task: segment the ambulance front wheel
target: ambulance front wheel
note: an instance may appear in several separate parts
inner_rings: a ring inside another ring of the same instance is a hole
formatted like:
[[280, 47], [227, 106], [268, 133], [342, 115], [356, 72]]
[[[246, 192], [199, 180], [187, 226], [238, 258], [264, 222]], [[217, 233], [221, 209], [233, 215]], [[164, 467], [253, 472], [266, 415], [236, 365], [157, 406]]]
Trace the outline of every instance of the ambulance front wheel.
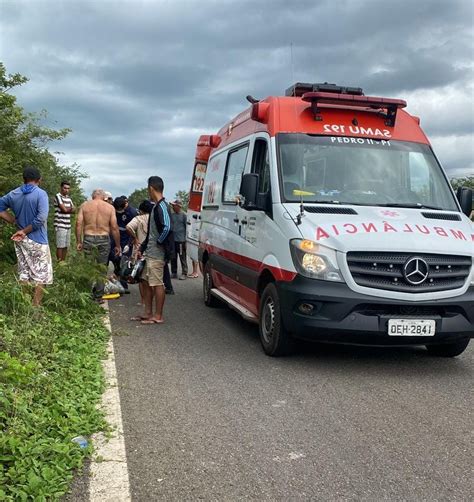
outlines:
[[435, 356], [444, 357], [455, 357], [463, 353], [469, 344], [470, 339], [465, 339], [456, 342], [434, 345], [427, 345], [426, 347], [429, 353]]
[[290, 353], [294, 346], [294, 340], [290, 333], [285, 328], [282, 321], [279, 295], [275, 284], [271, 283], [265, 287], [261, 299], [259, 313], [259, 326], [260, 340], [264, 351], [267, 355], [276, 357], [286, 355]]
[[209, 261], [207, 261], [204, 268], [203, 279], [203, 296], [205, 305], [209, 307], [215, 307], [219, 306], [219, 300], [212, 295], [211, 291], [214, 287], [211, 273], [211, 267]]

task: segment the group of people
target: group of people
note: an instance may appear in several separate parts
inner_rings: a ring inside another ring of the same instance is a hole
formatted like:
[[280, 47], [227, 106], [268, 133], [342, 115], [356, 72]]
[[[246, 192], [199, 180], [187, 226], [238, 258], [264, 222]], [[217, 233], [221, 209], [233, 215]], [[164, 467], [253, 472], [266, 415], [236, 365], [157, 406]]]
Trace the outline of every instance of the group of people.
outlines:
[[[144, 265], [139, 283], [144, 311], [143, 315], [131, 318], [146, 324], [163, 323], [163, 308], [166, 294], [174, 294], [171, 278], [178, 278], [178, 259], [181, 266], [180, 280], [198, 277], [197, 264], [193, 263], [193, 273], [188, 274], [186, 247], [186, 214], [179, 199], [168, 205], [163, 196], [164, 184], [160, 176], [153, 176], [148, 179], [149, 200], [144, 200], [137, 210], [130, 205], [125, 195], [113, 199], [111, 194], [101, 189], [93, 190], [92, 199], [82, 204], [77, 211], [75, 233], [78, 252], [83, 252], [97, 263], [107, 265], [112, 262], [115, 274], [121, 281], [124, 288], [128, 289], [127, 278], [122, 275], [122, 265], [125, 257], [131, 262], [143, 261]], [[29, 166], [24, 169], [22, 185], [0, 198], [0, 218], [17, 226], [18, 230], [11, 237], [15, 244], [20, 282], [34, 285], [33, 305], [40, 305], [45, 285], [53, 283], [53, 269], [47, 231], [47, 221], [49, 209], [49, 199], [47, 193], [40, 188], [41, 174], [35, 167]], [[65, 261], [71, 240], [71, 218], [76, 208], [70, 196], [70, 182], [62, 181], [59, 193], [54, 196], [54, 225], [56, 241], [56, 255], [58, 262]], [[105, 279], [94, 283], [93, 294], [95, 300], [103, 301]]]

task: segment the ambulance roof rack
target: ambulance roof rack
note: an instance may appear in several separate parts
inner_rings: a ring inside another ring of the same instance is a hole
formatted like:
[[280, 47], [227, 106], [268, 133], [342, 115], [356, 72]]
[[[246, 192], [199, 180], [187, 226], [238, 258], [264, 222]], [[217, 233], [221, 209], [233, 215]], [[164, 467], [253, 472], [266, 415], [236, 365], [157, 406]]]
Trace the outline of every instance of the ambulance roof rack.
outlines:
[[362, 88], [355, 87], [351, 87], [339, 86], [335, 84], [326, 83], [302, 83], [298, 82], [289, 88], [285, 91], [285, 96], [290, 97], [302, 97], [305, 93], [312, 92], [321, 92], [339, 94], [363, 96], [364, 94]]
[[310, 103], [313, 111], [315, 120], [322, 121], [321, 110], [317, 105], [324, 104], [364, 108], [381, 109], [387, 111], [379, 113], [385, 118], [385, 124], [392, 127], [395, 125], [396, 115], [399, 108], [405, 108], [407, 105], [406, 101], [397, 99], [367, 96], [361, 95], [337, 94], [326, 92], [307, 92], [302, 96], [302, 100]]

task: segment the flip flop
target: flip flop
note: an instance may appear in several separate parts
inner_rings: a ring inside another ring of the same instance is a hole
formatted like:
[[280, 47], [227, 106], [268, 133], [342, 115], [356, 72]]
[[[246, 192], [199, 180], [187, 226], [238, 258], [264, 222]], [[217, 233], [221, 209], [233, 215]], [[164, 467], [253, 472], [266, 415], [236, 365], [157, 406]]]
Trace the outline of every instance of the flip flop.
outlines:
[[157, 324], [161, 324], [165, 322], [163, 320], [147, 319], [146, 319], [141, 321], [141, 324], [146, 325]]
[[188, 274], [188, 276], [186, 277], [191, 278], [197, 278], [200, 276], [197, 274]]
[[130, 321], [141, 321], [150, 319], [148, 317], [140, 316], [135, 316], [130, 318]]

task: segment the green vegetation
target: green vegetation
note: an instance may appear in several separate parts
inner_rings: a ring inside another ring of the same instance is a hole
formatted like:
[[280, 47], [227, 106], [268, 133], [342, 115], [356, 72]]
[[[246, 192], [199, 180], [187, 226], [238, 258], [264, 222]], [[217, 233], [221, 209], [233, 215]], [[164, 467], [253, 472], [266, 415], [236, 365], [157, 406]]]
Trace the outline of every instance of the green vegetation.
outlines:
[[[141, 189], [137, 189], [133, 192], [128, 197], [130, 205], [137, 208], [143, 200], [149, 199], [148, 191], [146, 187]], [[190, 195], [188, 191], [184, 190], [179, 190], [175, 195], [174, 199], [169, 199], [167, 196], [167, 201], [171, 202], [175, 199], [180, 199], [183, 204], [183, 210], [187, 211], [189, 200]], [[166, 179], [165, 181], [165, 191], [166, 189]]]
[[90, 453], [91, 448], [83, 449], [70, 440], [79, 435], [87, 436], [105, 428], [103, 417], [96, 407], [103, 391], [101, 361], [104, 357], [108, 333], [102, 322], [103, 310], [90, 301], [91, 265], [81, 257], [73, 256], [74, 264], [64, 263], [55, 268], [55, 283], [47, 289], [43, 307], [39, 310], [32, 309], [30, 296], [23, 291], [11, 271], [7, 270], [0, 275], [0, 303], [2, 307], [0, 318], [0, 500], [48, 500], [57, 499], [66, 492], [75, 468], [80, 467], [84, 456]]
[[[90, 282], [95, 275], [103, 272], [85, 261], [82, 256], [72, 255], [69, 262], [54, 266], [54, 284], [47, 288], [42, 309], [33, 309], [31, 302], [31, 295], [20, 286], [15, 276], [15, 251], [10, 237], [16, 229], [0, 222], [0, 500], [56, 500], [66, 493], [75, 468], [79, 468], [92, 447], [82, 449], [71, 439], [80, 435], [87, 436], [106, 427], [102, 414], [96, 407], [100, 400], [104, 384], [101, 366], [109, 334], [103, 325], [103, 310], [90, 300]], [[76, 166], [63, 166], [47, 147], [49, 142], [62, 139], [70, 131], [66, 129], [54, 130], [41, 125], [46, 113], [28, 114], [20, 107], [10, 90], [25, 83], [27, 79], [19, 74], [7, 75], [4, 65], [0, 63], [0, 196], [22, 183], [22, 172], [25, 162], [39, 167], [43, 177], [42, 187], [52, 196], [57, 192], [62, 179], [70, 181], [76, 205], [83, 197], [79, 185], [83, 176]]]

